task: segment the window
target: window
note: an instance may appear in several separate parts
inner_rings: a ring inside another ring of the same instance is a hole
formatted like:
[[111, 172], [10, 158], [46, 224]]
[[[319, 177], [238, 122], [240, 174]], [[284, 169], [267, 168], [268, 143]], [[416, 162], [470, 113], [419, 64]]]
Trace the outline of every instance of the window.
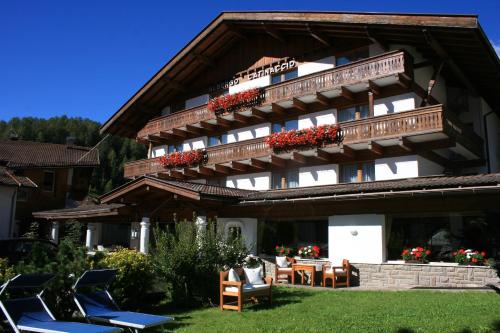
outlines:
[[357, 105], [359, 106], [349, 107], [351, 108], [342, 109], [338, 111], [338, 121], [341, 122], [350, 121], [354, 120], [367, 118], [369, 115], [369, 109], [368, 105]]
[[52, 192], [54, 192], [55, 184], [55, 175], [54, 171], [44, 171], [43, 174], [43, 178], [42, 187], [43, 191]]
[[242, 231], [240, 226], [232, 225], [228, 227], [227, 232], [227, 236], [228, 240], [236, 240], [241, 238]]
[[363, 48], [347, 53], [346, 53], [336, 57], [336, 66], [339, 66], [363, 59], [368, 58], [369, 56], [368, 48]]
[[298, 128], [298, 119], [292, 119], [281, 122], [273, 123], [272, 126], [272, 133], [278, 133], [282, 131], [283, 130], [287, 131], [292, 130], [297, 130]]
[[291, 169], [275, 172], [272, 175], [272, 189], [278, 189], [295, 188], [299, 186], [299, 176], [298, 169]]
[[295, 70], [288, 71], [283, 73], [283, 72], [278, 73], [271, 76], [271, 84], [275, 84], [289, 80], [293, 79], [298, 77], [298, 69], [293, 69]]
[[222, 144], [227, 144], [227, 134], [221, 134], [223, 135], [213, 136], [209, 136], [208, 139], [208, 147], [215, 146]]
[[340, 183], [346, 183], [363, 182], [374, 181], [375, 179], [374, 162], [364, 162], [366, 163], [351, 164], [341, 165], [340, 172]]

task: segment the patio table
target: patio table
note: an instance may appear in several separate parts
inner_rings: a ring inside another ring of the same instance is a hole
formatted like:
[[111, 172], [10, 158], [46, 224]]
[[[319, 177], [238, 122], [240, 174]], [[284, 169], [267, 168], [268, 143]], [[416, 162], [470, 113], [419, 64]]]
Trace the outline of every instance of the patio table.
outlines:
[[310, 264], [294, 263], [296, 264], [292, 264], [292, 284], [295, 284], [295, 278], [296, 272], [301, 272], [301, 284], [304, 284], [304, 280], [305, 272], [309, 272], [310, 276], [310, 283], [312, 287], [314, 287], [316, 268], [317, 264]]

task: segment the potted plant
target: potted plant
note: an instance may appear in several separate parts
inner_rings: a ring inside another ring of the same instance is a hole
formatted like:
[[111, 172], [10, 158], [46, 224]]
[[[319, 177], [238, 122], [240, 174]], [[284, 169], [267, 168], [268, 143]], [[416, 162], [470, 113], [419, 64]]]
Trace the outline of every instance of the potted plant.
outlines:
[[297, 252], [301, 258], [317, 259], [318, 258], [320, 253], [320, 249], [319, 246], [314, 245], [310, 245], [308, 246], [300, 247]]
[[290, 257], [292, 253], [292, 248], [281, 245], [282, 246], [277, 245], [276, 246], [275, 250], [276, 256], [283, 256]]
[[401, 256], [405, 261], [407, 263], [426, 263], [427, 261], [427, 257], [431, 254], [430, 250], [423, 247], [417, 247], [413, 248], [405, 248], [402, 252]]
[[482, 265], [485, 263], [486, 257], [486, 252], [482, 251], [480, 252], [476, 250], [468, 249], [466, 250], [462, 248], [452, 253], [452, 255], [454, 258], [455, 262], [459, 263], [461, 265]]

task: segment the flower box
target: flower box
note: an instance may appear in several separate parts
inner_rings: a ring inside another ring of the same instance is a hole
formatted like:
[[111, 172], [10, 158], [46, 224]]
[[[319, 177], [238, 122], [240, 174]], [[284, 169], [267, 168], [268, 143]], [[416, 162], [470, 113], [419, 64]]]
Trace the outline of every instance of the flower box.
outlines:
[[319, 258], [320, 249], [319, 246], [314, 245], [310, 245], [308, 246], [304, 246], [299, 248], [297, 252], [300, 257], [304, 259], [304, 258], [311, 259]]
[[305, 149], [315, 147], [321, 147], [327, 144], [335, 143], [340, 144], [343, 140], [343, 133], [338, 125], [324, 125], [301, 130], [282, 131], [278, 133], [274, 133], [266, 138], [266, 142], [270, 148], [277, 152], [287, 152], [296, 149]]
[[431, 250], [418, 246], [420, 247], [409, 248], [405, 248], [402, 252], [401, 256], [404, 261], [405, 259], [405, 263], [411, 263], [422, 264], [427, 263], [427, 257], [431, 254]]
[[197, 166], [206, 163], [207, 159], [207, 153], [203, 148], [198, 150], [194, 150], [182, 152], [174, 152], [170, 154], [160, 157], [159, 161], [164, 168], [170, 168], [168, 169], [176, 168]]
[[462, 248], [452, 253], [452, 255], [454, 258], [455, 262], [461, 265], [481, 266], [485, 265], [486, 259], [486, 252], [469, 249], [465, 250], [466, 249]]
[[248, 90], [232, 94], [230, 94], [212, 98], [208, 103], [207, 107], [209, 111], [216, 113], [217, 115], [222, 114], [229, 112], [233, 112], [241, 108], [255, 106], [259, 104], [262, 100], [262, 95], [261, 90], [257, 88], [253, 88]]

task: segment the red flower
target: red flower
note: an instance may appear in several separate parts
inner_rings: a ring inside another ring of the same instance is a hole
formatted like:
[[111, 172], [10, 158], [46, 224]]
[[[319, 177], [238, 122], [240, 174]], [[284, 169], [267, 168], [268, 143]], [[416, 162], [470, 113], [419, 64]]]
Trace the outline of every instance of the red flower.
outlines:
[[478, 259], [474, 257], [473, 256], [471, 260], [473, 263], [477, 263], [478, 261]]
[[402, 255], [406, 255], [409, 254], [409, 250], [408, 249], [404, 249], [406, 250], [403, 250]]
[[464, 254], [465, 252], [465, 250], [464, 249], [460, 249], [458, 252], [461, 254]]
[[159, 162], [166, 168], [170, 168], [187, 167], [201, 164], [206, 161], [206, 150], [190, 150], [192, 151], [180, 152], [174, 152], [168, 155], [160, 157]]
[[486, 252], [484, 251], [482, 251], [481, 254], [482, 257], [486, 257]]
[[256, 88], [232, 94], [216, 97], [210, 100], [207, 106], [208, 110], [215, 112], [219, 112], [223, 113], [229, 111], [229, 109], [240, 106], [245, 106], [250, 104], [254, 104], [259, 101], [260, 95], [260, 89]]
[[415, 257], [420, 258], [422, 255], [422, 253], [420, 252], [416, 252], [415, 255]]
[[431, 254], [431, 251], [430, 250], [426, 250], [425, 253], [427, 256]]

